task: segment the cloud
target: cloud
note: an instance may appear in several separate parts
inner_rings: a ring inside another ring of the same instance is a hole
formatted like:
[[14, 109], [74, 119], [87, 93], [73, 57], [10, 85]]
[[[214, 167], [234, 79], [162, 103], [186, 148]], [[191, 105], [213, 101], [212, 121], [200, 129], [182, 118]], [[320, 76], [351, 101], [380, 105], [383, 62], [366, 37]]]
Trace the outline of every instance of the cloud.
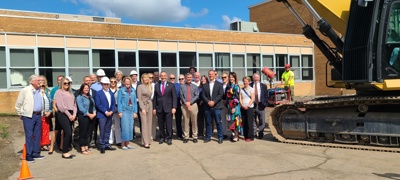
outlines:
[[181, 4], [181, 0], [63, 0], [65, 1], [69, 1], [73, 3], [77, 1], [88, 6], [89, 7], [80, 11], [83, 13], [88, 13], [96, 15], [100, 15], [112, 17], [128, 18], [144, 23], [149, 23], [176, 22], [180, 22], [184, 20], [189, 17], [196, 17], [203, 16], [208, 14], [208, 9], [202, 9], [199, 13], [191, 12], [190, 8], [186, 7]]
[[208, 24], [202, 24], [198, 26], [198, 28], [205, 29], [219, 29], [216, 25]]
[[234, 22], [241, 21], [242, 21], [241, 19], [237, 17], [233, 17], [232, 19], [228, 16], [227, 15], [223, 15], [222, 17], [223, 21], [223, 25], [222, 23], [223, 29], [230, 29], [230, 24]]

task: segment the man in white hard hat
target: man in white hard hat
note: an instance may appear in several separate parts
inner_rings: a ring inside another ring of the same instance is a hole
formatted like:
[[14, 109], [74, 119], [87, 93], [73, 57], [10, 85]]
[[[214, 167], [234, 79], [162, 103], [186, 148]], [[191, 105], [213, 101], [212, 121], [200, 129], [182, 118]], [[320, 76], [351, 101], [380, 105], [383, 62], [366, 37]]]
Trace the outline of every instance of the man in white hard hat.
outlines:
[[102, 86], [100, 82], [102, 78], [106, 76], [106, 75], [103, 69], [98, 69], [96, 73], [98, 82], [92, 84], [91, 87], [93, 90], [98, 91], [102, 89]]
[[112, 116], [115, 111], [115, 108], [116, 100], [113, 93], [109, 90], [109, 87], [110, 81], [108, 77], [103, 77], [100, 82], [102, 87], [102, 89], [98, 91], [97, 91], [95, 99], [95, 104], [97, 112], [97, 117], [99, 121], [100, 131], [100, 136], [99, 140], [100, 144], [100, 150], [102, 154], [104, 154], [106, 149], [107, 150], [115, 150], [117, 149], [110, 146], [109, 141], [112, 123]]
[[[137, 87], [142, 83], [138, 81], [138, 74], [136, 70], [132, 70], [130, 73], [130, 76], [132, 80], [132, 86], [135, 90], [137, 95]], [[137, 116], [137, 120], [133, 121], [135, 122], [139, 122], [140, 132], [141, 132], [140, 114], [141, 113], [138, 113]], [[135, 139], [135, 125], [133, 128], [133, 139]], [[139, 102], [137, 105], [137, 107], [139, 107]], [[138, 103], [139, 101], [137, 100]]]

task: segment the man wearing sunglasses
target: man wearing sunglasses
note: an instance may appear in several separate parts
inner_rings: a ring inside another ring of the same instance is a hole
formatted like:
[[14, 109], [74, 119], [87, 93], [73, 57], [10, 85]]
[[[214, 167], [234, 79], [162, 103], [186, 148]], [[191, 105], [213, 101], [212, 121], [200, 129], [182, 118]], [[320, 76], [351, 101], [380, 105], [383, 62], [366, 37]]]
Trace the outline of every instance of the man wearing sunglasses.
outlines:
[[181, 83], [182, 84], [184, 84], [184, 76], [182, 75], [179, 76], [179, 82], [177, 83], [175, 83], [176, 79], [174, 74], [170, 74], [169, 77], [169, 81], [175, 85], [177, 101], [177, 107], [175, 115], [176, 129], [176, 135], [177, 135], [179, 139], [183, 139], [182, 119], [182, 115], [180, 99], [180, 95], [179, 91]]

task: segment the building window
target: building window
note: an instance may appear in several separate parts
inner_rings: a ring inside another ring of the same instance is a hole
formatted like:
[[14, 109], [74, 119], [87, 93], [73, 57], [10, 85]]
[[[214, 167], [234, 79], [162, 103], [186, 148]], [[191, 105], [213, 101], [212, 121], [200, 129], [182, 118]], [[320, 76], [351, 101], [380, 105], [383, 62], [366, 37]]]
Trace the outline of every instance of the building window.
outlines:
[[0, 47], [0, 88], [7, 88], [7, 83], [6, 66], [6, 62], [5, 47]]
[[156, 51], [139, 51], [139, 65], [141, 68], [144, 67], [152, 67], [157, 68], [159, 67], [158, 60], [158, 52]]
[[115, 68], [115, 51], [113, 50], [92, 50], [92, 60], [93, 58], [92, 65], [94, 67], [102, 67], [100, 68], [107, 67], [111, 67]]
[[[196, 58], [196, 52], [179, 52], [179, 63], [180, 71], [179, 69], [180, 74], [184, 74], [184, 75], [189, 72], [189, 67], [194, 66], [192, 67], [197, 67]], [[196, 69], [197, 71], [197, 68]]]
[[175, 53], [161, 53], [161, 71], [165, 71], [169, 77], [169, 74], [175, 74], [173, 75], [180, 77], [177, 74], [177, 54]]
[[302, 55], [302, 80], [313, 80], [313, 56], [311, 55]]
[[230, 54], [228, 53], [215, 53], [215, 67], [230, 67]]
[[300, 57], [298, 56], [290, 56], [290, 60], [289, 64], [291, 65], [291, 70], [293, 71], [294, 75], [294, 79], [297, 80], [301, 80], [301, 73], [300, 68], [301, 70], [300, 61]]
[[253, 74], [256, 73], [260, 74], [261, 64], [260, 55], [258, 54], [247, 54], [247, 76], [250, 76], [252, 79]]
[[199, 71], [201, 75], [205, 75], [208, 76], [208, 71], [211, 69], [213, 69], [213, 63], [212, 65], [213, 59], [213, 55], [211, 54], [199, 54], [199, 66], [198, 73]]
[[72, 79], [73, 81], [73, 85], [80, 85], [82, 82], [83, 77], [88, 75], [90, 74], [89, 69], [89, 52], [87, 51], [80, 51], [70, 50], [72, 51], [68, 51], [69, 75]]
[[64, 49], [41, 48], [40, 48], [38, 49], [39, 61], [39, 74], [45, 76], [48, 82], [48, 86], [51, 87], [57, 86], [57, 76], [66, 74], [65, 73], [65, 56]]
[[11, 71], [10, 78], [11, 86], [25, 86], [29, 84], [29, 80], [28, 80], [31, 75], [35, 74], [35, 68], [34, 70], [35, 64], [35, 59], [34, 50], [32, 49], [10, 49], [10, 73]]
[[245, 56], [243, 55], [237, 54], [233, 54], [232, 57], [232, 71], [236, 73], [237, 74], [238, 82], [242, 83], [242, 78], [246, 76], [245, 61]]
[[130, 71], [135, 68], [136, 68], [136, 52], [120, 52], [122, 51], [118, 52], [118, 69], [122, 71], [124, 75], [128, 75], [129, 76]]

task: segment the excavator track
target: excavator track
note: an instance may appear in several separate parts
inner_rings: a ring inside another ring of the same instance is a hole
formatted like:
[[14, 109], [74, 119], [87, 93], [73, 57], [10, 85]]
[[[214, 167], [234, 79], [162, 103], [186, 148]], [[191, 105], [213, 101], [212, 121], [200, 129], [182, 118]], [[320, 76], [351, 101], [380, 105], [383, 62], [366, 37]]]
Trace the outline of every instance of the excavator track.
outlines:
[[322, 108], [329, 108], [349, 106], [364, 105], [379, 105], [396, 104], [400, 104], [400, 96], [383, 96], [385, 97], [377, 96], [357, 96], [355, 95], [351, 96], [322, 97], [305, 102], [293, 102], [276, 106], [269, 116], [268, 121], [269, 126], [272, 136], [280, 142], [290, 144], [294, 144], [308, 146], [313, 146], [335, 148], [349, 149], [371, 151], [387, 152], [400, 153], [400, 147], [387, 147], [366, 145], [352, 144], [346, 144], [327, 142], [318, 142], [312, 141], [312, 138], [300, 139], [287, 139], [283, 133], [281, 128], [280, 120], [280, 116], [282, 112], [286, 110], [295, 109], [305, 111], [309, 108], [313, 109]]

